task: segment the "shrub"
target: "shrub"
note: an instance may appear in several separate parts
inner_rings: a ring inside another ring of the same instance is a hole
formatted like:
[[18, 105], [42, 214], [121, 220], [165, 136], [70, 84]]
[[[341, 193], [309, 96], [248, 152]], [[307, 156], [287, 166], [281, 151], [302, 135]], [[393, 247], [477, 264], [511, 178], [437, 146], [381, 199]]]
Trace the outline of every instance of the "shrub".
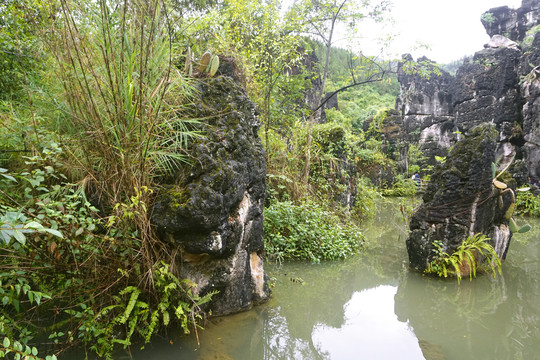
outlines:
[[265, 221], [264, 226], [266, 254], [268, 259], [280, 262], [287, 259], [294, 260], [309, 260], [317, 263], [323, 260], [333, 260], [345, 258], [357, 252], [362, 247], [363, 237], [359, 228], [352, 224], [343, 224], [337, 216], [316, 203], [307, 201], [297, 205], [288, 201], [272, 203], [270, 207], [265, 209]]
[[353, 211], [354, 215], [363, 218], [369, 218], [375, 215], [375, 205], [376, 199], [381, 198], [381, 195], [371, 182], [369, 178], [363, 176], [358, 179], [356, 184], [357, 188], [357, 194]]
[[417, 192], [417, 184], [414, 180], [402, 177], [404, 175], [397, 175], [394, 183], [392, 187], [382, 190], [382, 194], [385, 196], [414, 196]]
[[529, 191], [517, 191], [515, 210], [518, 215], [525, 215], [537, 217], [540, 217], [540, 198]]

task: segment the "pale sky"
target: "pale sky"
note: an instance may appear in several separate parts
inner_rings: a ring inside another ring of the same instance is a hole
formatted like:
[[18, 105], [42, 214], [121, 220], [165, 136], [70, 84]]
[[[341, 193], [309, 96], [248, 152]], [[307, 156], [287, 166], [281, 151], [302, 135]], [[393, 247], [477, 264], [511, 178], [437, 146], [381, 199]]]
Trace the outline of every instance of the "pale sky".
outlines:
[[[521, 0], [393, 0], [393, 15], [395, 22], [393, 30], [399, 34], [386, 49], [386, 56], [400, 57], [404, 53], [411, 53], [415, 59], [423, 55], [439, 63], [446, 63], [474, 53], [483, 49], [483, 45], [489, 41], [489, 37], [480, 21], [481, 14], [492, 8], [505, 5], [511, 8], [518, 8], [521, 4]], [[377, 55], [380, 44], [377, 48], [372, 40], [377, 37], [384, 35], [392, 30], [390, 25], [386, 24], [384, 28], [379, 25], [366, 25], [360, 31], [360, 46], [367, 55]], [[430, 49], [418, 48], [418, 43], [426, 44]], [[340, 43], [335, 45], [345, 48], [345, 44]]]

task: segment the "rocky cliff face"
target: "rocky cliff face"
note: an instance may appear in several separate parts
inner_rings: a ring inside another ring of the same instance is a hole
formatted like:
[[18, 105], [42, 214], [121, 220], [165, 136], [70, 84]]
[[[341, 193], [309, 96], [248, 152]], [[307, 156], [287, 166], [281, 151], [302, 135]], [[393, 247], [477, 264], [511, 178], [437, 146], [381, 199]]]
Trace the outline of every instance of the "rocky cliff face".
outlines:
[[405, 55], [398, 69], [398, 79], [401, 85], [401, 96], [397, 99], [396, 108], [401, 113], [403, 120], [403, 136], [406, 144], [419, 144], [421, 149], [428, 157], [428, 163], [434, 165], [434, 156], [445, 156], [449, 148], [458, 138], [458, 129], [455, 121], [453, 97], [452, 91], [455, 87], [455, 78], [443, 70], [439, 70], [434, 63], [424, 57], [415, 62], [410, 55]]
[[488, 44], [460, 67], [454, 77], [439, 69], [425, 57], [413, 63], [411, 56], [405, 56], [398, 70], [402, 93], [396, 104], [403, 118], [405, 142], [418, 144], [429, 158], [446, 155], [450, 146], [460, 139], [460, 135], [483, 123], [495, 123], [498, 134], [495, 158], [503, 157], [503, 163], [515, 158], [513, 172], [517, 182], [524, 183], [531, 177], [534, 181], [540, 178], [540, 120], [538, 82], [536, 77], [540, 63], [540, 2], [524, 0], [521, 7], [515, 10], [504, 7], [492, 9], [484, 14], [481, 20], [492, 38]]
[[248, 309], [255, 303], [265, 300], [270, 296], [261, 256], [263, 249], [263, 211], [266, 169], [264, 150], [257, 133], [259, 126], [255, 107], [239, 84], [227, 75], [208, 80], [201, 85], [197, 117], [202, 119], [202, 136], [195, 141], [189, 152], [193, 159], [191, 167], [185, 167], [166, 183], [153, 210], [153, 222], [161, 238], [179, 249], [181, 261], [178, 265], [181, 276], [190, 279], [199, 285], [196, 290], [200, 295], [218, 289], [210, 306], [214, 315], [223, 315]]
[[501, 169], [511, 163], [509, 173], [513, 178], [504, 179], [510, 185], [527, 183], [530, 177], [534, 182], [540, 178], [540, 77], [540, 2], [524, 0], [521, 7], [515, 10], [504, 7], [489, 10], [482, 18], [486, 30], [492, 37], [488, 44], [460, 67], [454, 77], [437, 69], [435, 64], [424, 58], [414, 63], [410, 57], [405, 57], [399, 69], [399, 78], [403, 92], [397, 103], [404, 123], [404, 139], [410, 143], [417, 141], [428, 156], [448, 154], [445, 164], [435, 168], [431, 181], [423, 198], [424, 202], [412, 218], [407, 246], [411, 267], [424, 271], [434, 256], [434, 240], [442, 241], [444, 251], [451, 255], [468, 236], [481, 232], [489, 237], [499, 257], [504, 260], [511, 236], [506, 211], [514, 200], [511, 191], [501, 192], [492, 185], [491, 163], [498, 163]]
[[540, 3], [536, 0], [523, 0], [520, 8], [516, 9], [512, 9], [507, 6], [493, 8], [484, 13], [481, 20], [489, 36], [502, 35], [512, 40], [522, 42], [529, 34], [528, 33], [531, 29], [540, 24]]
[[504, 259], [509, 245], [511, 234], [505, 214], [513, 200], [509, 193], [499, 196], [499, 190], [492, 185], [492, 172], [491, 165], [495, 160], [497, 140], [498, 135], [494, 124], [483, 124], [471, 130], [469, 135], [453, 147], [445, 163], [436, 169], [423, 197], [423, 203], [412, 217], [410, 227], [411, 231], [406, 243], [411, 267], [424, 272], [435, 255], [435, 241], [441, 241], [444, 251], [449, 254], [453, 253], [467, 237], [482, 233], [489, 237], [499, 257]]

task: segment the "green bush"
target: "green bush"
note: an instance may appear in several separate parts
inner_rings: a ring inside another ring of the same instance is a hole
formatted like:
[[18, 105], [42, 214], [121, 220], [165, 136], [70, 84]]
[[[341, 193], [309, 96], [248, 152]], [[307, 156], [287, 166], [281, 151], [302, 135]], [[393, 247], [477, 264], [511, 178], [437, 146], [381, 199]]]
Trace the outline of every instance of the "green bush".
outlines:
[[[142, 198], [143, 189], [127, 203], [118, 203], [117, 214], [101, 219], [102, 213], [89, 202], [81, 186], [69, 183], [57, 159], [62, 156], [62, 148], [51, 142], [40, 155], [26, 157], [26, 172], [16, 173], [0, 167], [0, 333], [5, 336], [0, 344], [0, 360], [7, 353], [15, 354], [14, 358], [37, 359], [36, 355], [41, 346], [35, 339], [48, 337], [62, 349], [80, 342], [101, 357], [111, 359], [116, 346], [130, 346], [133, 338], [147, 342], [163, 328], [174, 322], [187, 333], [194, 329], [202, 313], [200, 306], [209, 301], [213, 293], [200, 297], [192, 293], [193, 282], [178, 278], [162, 260], [151, 265], [151, 271], [147, 271], [144, 257], [141, 253], [141, 239], [132, 222], [133, 217], [146, 212], [147, 207]], [[54, 308], [55, 313], [54, 318], [49, 317]]]
[[304, 202], [298, 205], [286, 200], [285, 202], [275, 202], [265, 209], [265, 221], [264, 226], [266, 254], [269, 260], [280, 262], [284, 260], [309, 260], [317, 263], [323, 260], [333, 260], [345, 258], [359, 251], [364, 240], [359, 228], [352, 224], [343, 224], [338, 216], [325, 209], [320, 205], [313, 202]]
[[381, 193], [385, 196], [414, 196], [417, 192], [417, 184], [414, 180], [402, 177], [404, 175], [397, 175], [396, 180], [391, 188], [383, 189]]
[[528, 191], [518, 191], [517, 193], [515, 209], [517, 215], [525, 215], [537, 217], [540, 217], [540, 198], [532, 193]]

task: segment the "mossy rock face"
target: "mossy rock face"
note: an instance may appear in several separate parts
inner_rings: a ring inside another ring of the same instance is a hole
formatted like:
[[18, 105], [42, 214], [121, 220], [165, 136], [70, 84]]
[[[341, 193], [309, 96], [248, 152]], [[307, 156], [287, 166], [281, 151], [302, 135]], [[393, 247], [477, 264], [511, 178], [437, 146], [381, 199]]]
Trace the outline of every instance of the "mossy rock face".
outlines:
[[[492, 238], [497, 238], [496, 234], [502, 225], [506, 226], [508, 222], [504, 217], [504, 212], [510, 204], [511, 197], [503, 197], [503, 206], [499, 207], [497, 188], [493, 187], [491, 165], [495, 160], [497, 133], [495, 126], [486, 124], [471, 130], [465, 139], [455, 145], [448, 156], [445, 163], [436, 168], [423, 198], [423, 203], [411, 219], [410, 230], [410, 235], [406, 242], [410, 264], [413, 268], [423, 271], [433, 259], [434, 241], [438, 240], [443, 242], [443, 249], [450, 254], [469, 236], [478, 233], [483, 233]], [[508, 247], [509, 237], [504, 247], [498, 255], [503, 258]]]
[[190, 166], [185, 166], [176, 174], [167, 179], [153, 209], [152, 221], [160, 237], [178, 248], [182, 255], [181, 274], [199, 284], [198, 292], [203, 293], [214, 290], [221, 290], [211, 305], [214, 314], [225, 314], [247, 309], [255, 302], [268, 298], [269, 292], [267, 284], [249, 280], [262, 270], [253, 268], [263, 251], [263, 210], [266, 172], [265, 155], [261, 140], [258, 136], [259, 122], [255, 106], [239, 83], [226, 75], [207, 79], [199, 85], [199, 98], [192, 116], [201, 120], [200, 130], [201, 135], [187, 151], [193, 160]]

